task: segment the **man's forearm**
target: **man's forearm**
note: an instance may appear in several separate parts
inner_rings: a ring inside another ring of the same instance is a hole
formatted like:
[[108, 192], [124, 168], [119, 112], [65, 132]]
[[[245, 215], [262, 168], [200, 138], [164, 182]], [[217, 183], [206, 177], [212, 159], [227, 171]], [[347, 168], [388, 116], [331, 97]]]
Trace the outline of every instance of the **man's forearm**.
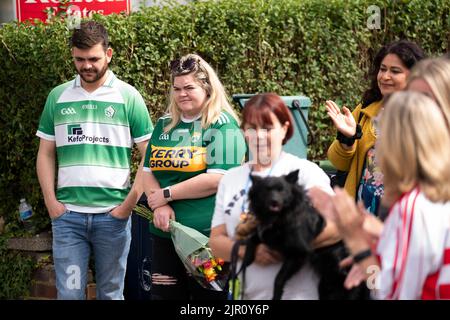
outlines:
[[153, 173], [149, 172], [143, 172], [142, 175], [143, 184], [144, 192], [145, 192], [147, 196], [151, 193], [151, 190], [156, 190], [161, 188], [159, 183], [155, 177], [154, 177]]
[[38, 179], [41, 187], [45, 203], [47, 204], [52, 201], [56, 200], [55, 187], [55, 156], [50, 155], [39, 152], [37, 158], [36, 166]]
[[142, 159], [139, 166], [136, 174], [135, 179], [130, 191], [125, 199], [122, 204], [123, 207], [125, 211], [131, 212], [139, 200], [140, 197], [144, 191], [142, 174], [143, 174], [142, 170], [144, 159]]

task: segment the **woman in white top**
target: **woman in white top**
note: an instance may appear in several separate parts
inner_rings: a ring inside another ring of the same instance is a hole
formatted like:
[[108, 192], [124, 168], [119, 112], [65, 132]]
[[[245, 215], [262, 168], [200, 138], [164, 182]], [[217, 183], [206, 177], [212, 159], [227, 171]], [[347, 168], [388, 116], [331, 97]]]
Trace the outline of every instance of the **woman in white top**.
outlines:
[[[248, 209], [247, 193], [251, 185], [250, 174], [262, 176], [280, 176], [299, 169], [298, 183], [304, 185], [306, 189], [316, 186], [329, 193], [333, 193], [328, 176], [314, 163], [282, 151], [282, 147], [292, 136], [294, 131], [292, 117], [289, 110], [279, 96], [273, 93], [266, 93], [253, 96], [245, 105], [242, 125], [251, 155], [251, 160], [243, 165], [229, 170], [224, 176], [219, 184], [209, 243], [215, 255], [229, 261], [234, 241], [235, 229], [240, 220], [241, 214]], [[275, 276], [280, 269], [282, 258], [279, 253], [273, 251], [263, 244], [259, 244], [256, 250], [254, 263], [247, 267], [246, 274], [244, 295], [243, 299], [272, 299]], [[282, 299], [318, 299], [318, 277], [307, 264], [286, 283]], [[319, 246], [335, 243], [338, 239], [336, 230], [333, 224], [327, 224], [326, 228], [314, 241], [314, 245]], [[241, 260], [245, 253], [245, 247], [241, 246], [238, 251], [238, 256]]]

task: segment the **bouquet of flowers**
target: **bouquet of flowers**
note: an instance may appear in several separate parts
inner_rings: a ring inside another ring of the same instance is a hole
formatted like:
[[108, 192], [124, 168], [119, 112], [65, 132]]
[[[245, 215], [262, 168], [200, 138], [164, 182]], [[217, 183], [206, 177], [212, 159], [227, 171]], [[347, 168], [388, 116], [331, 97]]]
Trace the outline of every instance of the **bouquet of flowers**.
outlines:
[[[170, 220], [169, 229], [174, 246], [177, 253], [187, 270], [196, 280], [204, 288], [217, 291], [223, 291], [226, 285], [228, 277], [228, 268], [226, 267], [223, 259], [214, 257], [208, 244], [209, 238], [198, 231], [189, 227], [183, 225], [173, 220]], [[134, 210], [140, 216], [147, 219], [151, 222], [153, 221], [153, 212], [145, 206], [141, 205], [137, 205]]]

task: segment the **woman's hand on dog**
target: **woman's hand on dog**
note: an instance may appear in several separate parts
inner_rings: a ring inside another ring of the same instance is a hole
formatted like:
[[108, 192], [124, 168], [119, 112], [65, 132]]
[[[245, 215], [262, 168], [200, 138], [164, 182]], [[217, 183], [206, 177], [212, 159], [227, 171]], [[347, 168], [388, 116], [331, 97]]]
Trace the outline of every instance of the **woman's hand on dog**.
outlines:
[[283, 259], [282, 255], [278, 252], [274, 250], [272, 250], [264, 244], [260, 244], [256, 247], [255, 256], [255, 263], [257, 263], [261, 265], [268, 265], [276, 263], [281, 262]]

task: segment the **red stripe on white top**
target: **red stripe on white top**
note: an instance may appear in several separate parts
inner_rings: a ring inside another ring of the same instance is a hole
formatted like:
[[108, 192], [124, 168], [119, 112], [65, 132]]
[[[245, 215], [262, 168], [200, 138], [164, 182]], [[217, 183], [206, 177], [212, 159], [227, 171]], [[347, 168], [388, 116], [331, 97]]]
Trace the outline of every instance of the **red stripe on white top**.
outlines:
[[450, 264], [450, 248], [446, 248], [444, 252], [443, 260], [443, 264], [445, 265]]
[[421, 298], [423, 300], [436, 300], [436, 287], [439, 275], [439, 269], [437, 272], [428, 276], [425, 281], [422, 289]]
[[396, 255], [396, 260], [393, 271], [394, 281], [391, 294], [390, 299], [398, 299], [399, 293], [400, 293], [398, 289], [401, 285], [405, 271], [407, 258], [408, 254], [412, 228], [414, 219], [415, 204], [419, 194], [418, 188], [416, 188], [406, 195], [402, 212], [402, 230], [401, 234], [402, 240], [401, 244], [402, 252], [401, 259], [399, 265], [400, 269], [398, 277], [395, 277], [397, 267], [396, 266], [398, 257]]

